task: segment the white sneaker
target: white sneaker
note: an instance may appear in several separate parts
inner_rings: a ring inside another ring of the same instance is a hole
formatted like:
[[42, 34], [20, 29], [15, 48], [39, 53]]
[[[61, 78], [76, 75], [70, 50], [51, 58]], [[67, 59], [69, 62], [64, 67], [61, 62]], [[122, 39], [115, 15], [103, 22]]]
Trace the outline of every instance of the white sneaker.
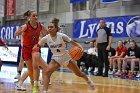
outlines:
[[95, 85], [91, 79], [91, 78], [88, 77], [88, 81], [87, 82], [92, 89], [94, 90], [95, 89]]
[[44, 90], [42, 93], [46, 93], [48, 92]]
[[15, 87], [17, 90], [26, 91], [26, 88], [25, 88], [17, 83], [15, 86]]
[[90, 66], [88, 69], [88, 72], [90, 72], [92, 68]]
[[94, 72], [95, 73], [99, 72], [98, 71], [98, 68], [96, 66]]
[[19, 74], [17, 74], [14, 79], [20, 79], [21, 77], [21, 75]]
[[136, 77], [140, 77], [140, 72], [138, 72]]
[[109, 71], [108, 74], [112, 75], [116, 73], [115, 69], [114, 71]]
[[109, 75], [113, 74], [113, 71], [109, 70], [108, 74], [111, 74]]
[[120, 71], [119, 70], [114, 74], [116, 75], [120, 75]]

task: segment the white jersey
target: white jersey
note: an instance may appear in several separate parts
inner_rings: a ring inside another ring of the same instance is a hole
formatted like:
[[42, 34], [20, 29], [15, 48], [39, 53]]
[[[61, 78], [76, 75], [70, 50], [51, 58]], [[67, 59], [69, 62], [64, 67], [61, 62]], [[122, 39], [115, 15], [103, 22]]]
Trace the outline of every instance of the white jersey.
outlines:
[[53, 37], [50, 36], [50, 34], [47, 35], [40, 40], [39, 43], [41, 46], [43, 43], [47, 43], [52, 52], [54, 57], [57, 56], [61, 56], [67, 53], [66, 46], [66, 42], [70, 42], [71, 40], [71, 38], [70, 38], [66, 35], [62, 33], [58, 32], [57, 31], [56, 38], [57, 39], [53, 40]]

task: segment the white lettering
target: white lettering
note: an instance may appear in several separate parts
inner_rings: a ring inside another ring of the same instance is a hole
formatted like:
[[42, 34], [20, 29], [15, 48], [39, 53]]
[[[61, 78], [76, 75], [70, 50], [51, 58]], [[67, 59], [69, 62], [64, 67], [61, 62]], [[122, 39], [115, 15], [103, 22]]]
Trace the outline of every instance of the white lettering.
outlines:
[[86, 33], [84, 35], [84, 26], [86, 21], [81, 21], [81, 27], [80, 34], [79, 38], [82, 38], [88, 36], [88, 31], [90, 30], [86, 30]]
[[116, 33], [120, 34], [123, 33], [123, 22], [118, 22], [117, 26]]
[[6, 38], [4, 37], [3, 37], [5, 33], [5, 27], [2, 27], [1, 32], [1, 38], [4, 39]]
[[[20, 39], [21, 38], [21, 34], [20, 36], [16, 36], [16, 39]], [[16, 26], [16, 30], [18, 30], [19, 26]]]
[[13, 30], [16, 30], [20, 27], [18, 26], [14, 27], [16, 26], [10, 26], [8, 27], [2, 27], [0, 33], [1, 38], [4, 39], [20, 39], [22, 37], [20, 36], [16, 36], [15, 38], [14, 33], [15, 31]]
[[88, 25], [90, 30], [90, 34], [92, 34], [87, 38], [92, 38], [94, 32], [97, 24], [90, 24]]
[[114, 22], [106, 22], [106, 26], [110, 28], [111, 28], [111, 33], [115, 33], [115, 31], [114, 28], [115, 30], [114, 24], [115, 26]]
[[9, 39], [14, 39], [14, 27], [11, 27], [11, 32], [10, 30], [11, 34], [11, 35]]
[[6, 34], [6, 39], [9, 39], [10, 35], [10, 27], [7, 27], [6, 29], [5, 36]]

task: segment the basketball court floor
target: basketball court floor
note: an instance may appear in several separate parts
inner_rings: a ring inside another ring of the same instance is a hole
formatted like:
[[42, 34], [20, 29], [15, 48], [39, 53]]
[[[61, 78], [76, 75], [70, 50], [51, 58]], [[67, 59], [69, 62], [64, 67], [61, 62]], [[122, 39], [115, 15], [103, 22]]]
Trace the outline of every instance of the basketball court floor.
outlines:
[[[95, 90], [91, 90], [89, 86], [88, 86], [84, 80], [74, 75], [72, 72], [65, 68], [66, 69], [62, 68], [58, 71], [54, 72], [51, 78], [52, 85], [49, 86], [49, 92], [47, 93], [140, 93], [140, 81], [138, 80], [134, 80], [124, 79], [109, 77], [108, 78], [104, 77], [99, 77], [88, 74], [92, 79], [95, 83], [96, 84], [96, 88]], [[3, 65], [2, 70], [0, 73], [0, 93], [32, 93], [32, 91], [29, 85], [29, 78], [25, 81], [24, 86], [28, 90], [24, 91], [17, 91], [15, 88], [14, 82], [15, 82], [14, 78], [16, 75], [17, 68], [15, 66], [9, 67], [11, 66], [4, 66]], [[39, 93], [42, 93], [42, 86], [40, 86]], [[24, 67], [23, 72], [27, 70]]]

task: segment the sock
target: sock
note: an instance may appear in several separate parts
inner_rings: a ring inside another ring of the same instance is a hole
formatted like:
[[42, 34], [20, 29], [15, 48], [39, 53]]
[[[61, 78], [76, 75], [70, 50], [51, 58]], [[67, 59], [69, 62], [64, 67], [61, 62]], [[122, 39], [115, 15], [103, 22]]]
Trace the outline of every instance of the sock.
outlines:
[[19, 69], [18, 74], [21, 75], [21, 71]]
[[24, 82], [20, 80], [18, 84], [19, 84], [21, 87], [23, 83]]
[[118, 70], [119, 73], [121, 70]]
[[113, 72], [115, 72], [115, 69], [113, 69]]
[[38, 86], [38, 81], [34, 81], [34, 86]]

